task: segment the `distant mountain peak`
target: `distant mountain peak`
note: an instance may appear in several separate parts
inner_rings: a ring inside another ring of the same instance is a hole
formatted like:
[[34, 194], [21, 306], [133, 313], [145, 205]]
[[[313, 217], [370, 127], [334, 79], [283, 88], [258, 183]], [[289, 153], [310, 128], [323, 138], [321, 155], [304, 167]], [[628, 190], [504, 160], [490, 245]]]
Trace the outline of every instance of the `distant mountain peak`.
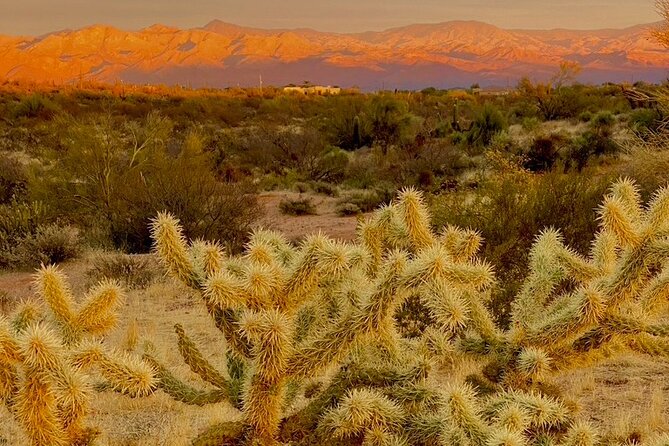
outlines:
[[161, 34], [162, 33], [175, 33], [180, 31], [180, 29], [175, 27], [165, 25], [161, 24], [154, 24], [141, 30], [142, 32], [155, 33]]
[[260, 29], [214, 20], [202, 27], [184, 30], [158, 23], [138, 31], [126, 31], [107, 25], [93, 25], [77, 30], [64, 30], [35, 38], [0, 36], [0, 79], [25, 79], [50, 82], [69, 82], [83, 77], [108, 82], [122, 81], [140, 83], [186, 84], [196, 86], [217, 86], [256, 85], [261, 74], [265, 84], [284, 85], [309, 80], [316, 84], [349, 86], [358, 85], [365, 89], [469, 86], [474, 83], [485, 85], [511, 85], [523, 76], [547, 80], [563, 60], [579, 62], [584, 67], [580, 80], [587, 82], [658, 81], [666, 78], [669, 70], [669, 52], [649, 39], [649, 30], [658, 24], [641, 25], [619, 30], [576, 31], [572, 30], [509, 30], [478, 21], [457, 21], [417, 24], [366, 33], [330, 33], [307, 29]]

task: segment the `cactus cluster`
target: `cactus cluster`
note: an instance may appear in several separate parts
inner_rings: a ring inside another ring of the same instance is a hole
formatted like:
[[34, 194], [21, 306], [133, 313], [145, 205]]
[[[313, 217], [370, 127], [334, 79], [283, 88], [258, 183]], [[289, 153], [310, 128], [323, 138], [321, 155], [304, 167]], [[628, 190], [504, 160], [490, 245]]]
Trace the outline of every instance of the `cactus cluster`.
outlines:
[[[417, 444], [525, 445], [554, 443], [588, 445], [597, 443], [597, 434], [591, 427], [577, 420], [550, 384], [551, 377], [572, 367], [589, 364], [624, 348], [657, 356], [669, 353], [669, 328], [660, 322], [669, 292], [669, 188], [659, 190], [647, 207], [642, 204], [636, 187], [629, 179], [615, 182], [600, 209], [600, 229], [586, 258], [567, 247], [558, 231], [548, 229], [538, 236], [530, 254], [530, 271], [513, 304], [512, 323], [508, 330], [499, 327], [486, 305], [496, 284], [492, 268], [476, 257], [482, 238], [474, 231], [448, 227], [438, 234], [430, 226], [430, 215], [421, 195], [413, 190], [402, 191], [395, 202], [381, 208], [359, 224], [358, 238], [348, 245], [316, 234], [295, 247], [275, 232], [260, 230], [253, 233], [242, 256], [226, 256], [215, 243], [186, 240], [175, 217], [159, 214], [152, 227], [156, 250], [170, 274], [198, 292], [226, 342], [228, 370], [217, 371], [180, 325], [176, 326], [179, 350], [190, 369], [208, 383], [209, 390], [194, 389], [179, 380], [154, 358], [147, 357], [159, 371], [160, 388], [185, 403], [202, 404], [227, 401], [242, 411], [243, 422], [211, 426], [193, 444], [248, 444], [271, 445], [286, 442], [305, 444], [330, 440], [338, 444], [392, 445]], [[403, 338], [395, 320], [396, 310], [410, 297], [419, 303], [429, 322], [416, 337]], [[429, 372], [440, 359], [443, 374], [463, 363], [478, 364], [464, 382], [451, 382], [444, 390]]]
[[100, 376], [105, 379], [110, 387], [133, 396], [142, 396], [151, 393], [155, 387], [155, 372], [147, 363], [104, 347], [99, 337], [115, 327], [117, 319], [116, 313], [123, 300], [122, 290], [115, 282], [103, 281], [96, 286], [77, 304], [63, 274], [54, 267], [44, 267], [36, 273], [35, 283], [38, 301], [24, 303], [10, 318], [0, 317], [0, 399], [23, 429], [33, 446], [58, 446], [90, 444], [98, 431], [84, 424], [93, 390], [95, 377]]
[[[226, 400], [243, 410], [246, 441], [267, 445], [277, 443], [285, 410], [298, 390], [343, 363], [364, 344], [373, 344], [390, 357], [399, 358], [412, 349], [397, 332], [393, 318], [396, 309], [414, 289], [429, 289], [428, 300], [441, 324], [449, 327], [459, 324], [454, 306], [465, 305], [470, 294], [488, 288], [494, 281], [491, 268], [472, 257], [480, 240], [476, 233], [451, 229], [437, 237], [430, 228], [429, 213], [419, 194], [410, 190], [402, 193], [396, 204], [381, 209], [368, 221], [361, 224], [359, 243], [344, 244], [319, 235], [309, 237], [297, 247], [290, 246], [282, 236], [269, 231], [254, 232], [242, 256], [226, 257], [216, 245], [199, 241], [187, 243], [176, 220], [167, 214], [159, 215], [152, 227], [156, 250], [170, 273], [200, 294], [217, 327], [223, 332], [231, 360], [235, 359], [243, 376], [235, 378], [229, 373], [216, 371], [187, 336], [182, 327], [176, 326], [180, 350], [190, 369], [215, 388], [209, 391], [194, 390], [178, 380], [153, 359], [162, 372], [161, 387], [177, 399], [196, 404]], [[304, 413], [317, 413], [331, 406], [347, 389], [329, 393], [347, 379], [345, 372], [310, 398]]]
[[576, 366], [588, 365], [623, 348], [654, 355], [667, 355], [669, 327], [661, 323], [669, 292], [669, 188], [659, 190], [646, 207], [642, 205], [636, 186], [631, 181], [623, 179], [614, 184], [599, 210], [600, 229], [594, 239], [590, 254], [585, 258], [565, 246], [559, 232], [547, 229], [537, 239], [530, 254], [530, 271], [513, 303], [511, 328], [506, 331], [484, 331], [473, 325], [457, 342], [463, 351], [479, 355], [488, 363], [483, 369], [484, 378], [492, 384], [508, 388], [538, 387], [550, 376]]

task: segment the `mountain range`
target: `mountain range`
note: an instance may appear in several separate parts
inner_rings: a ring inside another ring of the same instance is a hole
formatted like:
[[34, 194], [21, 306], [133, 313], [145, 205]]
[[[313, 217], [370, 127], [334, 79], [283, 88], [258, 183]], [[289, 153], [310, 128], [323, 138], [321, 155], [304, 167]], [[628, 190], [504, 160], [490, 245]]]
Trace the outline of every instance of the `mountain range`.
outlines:
[[547, 80], [564, 60], [576, 61], [583, 67], [579, 81], [593, 83], [646, 81], [657, 82], [667, 78], [669, 71], [669, 52], [650, 37], [649, 30], [657, 25], [641, 25], [624, 29], [583, 30], [507, 30], [481, 22], [457, 21], [434, 24], [419, 24], [377, 32], [352, 33], [348, 34], [321, 32], [310, 29], [272, 30], [243, 27], [215, 20], [200, 28], [185, 29], [156, 25], [136, 31], [127, 31], [104, 25], [96, 25], [74, 30], [64, 30], [36, 37], [0, 35], [0, 80], [28, 80], [60, 84], [88, 80], [142, 84], [179, 84], [200, 87], [258, 86], [261, 80], [266, 85], [300, 84], [305, 81], [324, 85], [357, 86], [365, 90], [384, 88], [418, 89], [430, 86], [444, 88], [480, 84], [484, 86], [513, 86], [523, 75], [535, 80]]

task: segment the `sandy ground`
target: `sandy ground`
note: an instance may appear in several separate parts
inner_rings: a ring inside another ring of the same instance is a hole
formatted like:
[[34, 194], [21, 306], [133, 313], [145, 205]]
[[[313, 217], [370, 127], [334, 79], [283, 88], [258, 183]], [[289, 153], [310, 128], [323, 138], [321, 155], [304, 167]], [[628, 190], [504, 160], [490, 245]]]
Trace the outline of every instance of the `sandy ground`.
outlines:
[[[262, 205], [265, 213], [260, 223], [264, 227], [282, 232], [290, 239], [297, 239], [309, 234], [321, 232], [331, 237], [346, 240], [352, 240], [355, 236], [357, 217], [353, 216], [347, 217], [337, 216], [336, 209], [337, 198], [320, 195], [282, 191], [278, 192], [268, 192], [260, 194], [259, 201]], [[279, 203], [284, 199], [295, 199], [309, 197], [317, 208], [317, 215], [311, 215], [295, 217], [282, 214], [279, 209]]]

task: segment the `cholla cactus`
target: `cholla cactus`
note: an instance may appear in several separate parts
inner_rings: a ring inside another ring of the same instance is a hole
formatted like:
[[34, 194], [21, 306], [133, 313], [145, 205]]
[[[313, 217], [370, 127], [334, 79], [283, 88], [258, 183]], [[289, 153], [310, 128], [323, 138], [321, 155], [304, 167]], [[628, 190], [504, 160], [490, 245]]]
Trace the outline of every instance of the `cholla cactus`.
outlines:
[[[409, 189], [401, 193], [396, 203], [381, 208], [360, 225], [356, 243], [345, 245], [318, 235], [293, 248], [275, 232], [254, 232], [243, 256], [226, 258], [215, 245], [199, 242], [187, 244], [174, 217], [160, 214], [153, 226], [156, 248], [169, 272], [200, 293], [217, 327], [223, 332], [232, 359], [244, 373], [216, 372], [180, 327], [176, 327], [180, 350], [190, 368], [215, 388], [207, 392], [190, 388], [161, 367], [162, 387], [177, 399], [198, 404], [226, 400], [243, 410], [245, 427], [218, 426], [204, 433], [196, 444], [243, 438], [251, 443], [276, 444], [278, 437], [294, 439], [297, 432], [314, 430], [353, 444], [425, 444], [526, 445], [559, 440], [567, 444], [595, 444], [597, 432], [574, 419], [561, 401], [543, 394], [545, 380], [565, 369], [593, 361], [616, 348], [627, 348], [651, 354], [669, 355], [669, 329], [658, 321], [669, 294], [669, 189], [660, 190], [649, 205], [643, 208], [633, 182], [624, 179], [613, 185], [600, 210], [601, 227], [587, 258], [566, 247], [559, 232], [548, 229], [538, 237], [530, 255], [530, 273], [514, 301], [511, 329], [500, 330], [486, 306], [495, 279], [490, 267], [475, 257], [482, 240], [476, 232], [450, 227], [436, 235], [429, 226], [430, 215], [419, 194]], [[472, 386], [453, 385], [446, 390], [433, 388], [426, 379], [428, 362], [438, 355], [443, 363], [480, 357], [480, 373], [467, 377]], [[432, 323], [417, 339], [402, 339], [394, 323], [394, 313], [409, 295], [419, 300]], [[305, 380], [317, 380], [323, 371], [340, 366], [340, 372], [295, 413], [285, 417], [289, 391]], [[369, 359], [361, 354], [367, 348], [385, 357], [376, 372], [362, 371]]]
[[[186, 335], [182, 327], [177, 327], [180, 351], [190, 369], [215, 388], [210, 391], [200, 391], [184, 385], [153, 359], [161, 371], [161, 387], [176, 399], [197, 404], [228, 400], [242, 409], [249, 439], [264, 445], [275, 444], [278, 436], [289, 383], [297, 385], [304, 380], [317, 378], [325, 371], [346, 361], [363, 340], [371, 340], [392, 356], [401, 356], [407, 349], [394, 326], [394, 311], [412, 291], [430, 289], [427, 299], [441, 325], [454, 328], [471, 319], [484, 328], [492, 324], [475, 297], [494, 281], [490, 267], [473, 259], [480, 239], [476, 233], [451, 229], [440, 236], [434, 235], [429, 224], [429, 214], [418, 193], [408, 190], [401, 194], [396, 204], [381, 209], [368, 221], [361, 224], [358, 243], [344, 244], [319, 235], [307, 238], [299, 247], [293, 248], [279, 234], [259, 230], [252, 235], [243, 256], [226, 258], [215, 244], [201, 242], [187, 243], [176, 220], [171, 215], [159, 214], [152, 227], [156, 250], [170, 274], [200, 293], [215, 324], [223, 333], [231, 356], [243, 363], [246, 374], [242, 400], [237, 399], [232, 377], [215, 370]], [[337, 377], [321, 395], [330, 395], [326, 401], [316, 395], [301, 415], [312, 424], [315, 411], [319, 415], [350, 390], [341, 388]], [[376, 432], [377, 443], [386, 441], [381, 432]], [[334, 388], [339, 389], [336, 394], [327, 393]], [[348, 394], [355, 401], [358, 394]], [[228, 435], [228, 428], [220, 435]]]
[[41, 308], [27, 303], [10, 320], [0, 317], [0, 399], [23, 428], [34, 446], [51, 446], [89, 444], [96, 431], [83, 425], [92, 391], [91, 378], [84, 366], [96, 366], [114, 388], [136, 396], [148, 394], [154, 387], [154, 372], [147, 365], [132, 359], [107, 352], [98, 343], [95, 358], [85, 351], [84, 343], [91, 342], [93, 336], [103, 334], [115, 326], [117, 307], [123, 302], [123, 294], [115, 283], [104, 281], [91, 290], [81, 304], [77, 306], [63, 274], [54, 267], [43, 267], [36, 275], [37, 296], [47, 305], [50, 314], [42, 315]]
[[624, 178], [614, 184], [599, 211], [601, 226], [588, 257], [582, 257], [565, 246], [559, 232], [548, 229], [538, 237], [530, 254], [530, 272], [513, 304], [512, 313], [513, 324], [509, 331], [491, 336], [490, 332], [474, 325], [467, 327], [472, 330], [459, 344], [464, 351], [481, 355], [488, 363], [483, 374], [494, 383], [517, 388], [535, 385], [554, 374], [575, 366], [587, 365], [617, 349], [626, 348], [649, 354], [667, 355], [669, 330], [658, 319], [669, 295], [669, 188], [659, 190], [648, 205], [643, 208], [635, 184]]

